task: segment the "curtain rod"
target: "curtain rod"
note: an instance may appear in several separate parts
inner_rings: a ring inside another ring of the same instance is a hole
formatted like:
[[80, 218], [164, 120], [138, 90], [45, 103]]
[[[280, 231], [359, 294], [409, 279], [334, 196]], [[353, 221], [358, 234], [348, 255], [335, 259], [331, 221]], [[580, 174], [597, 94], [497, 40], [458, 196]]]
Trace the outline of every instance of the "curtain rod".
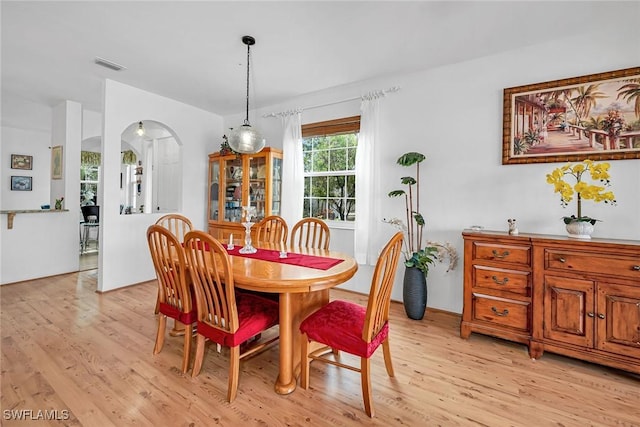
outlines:
[[375, 98], [379, 97], [384, 96], [388, 93], [396, 92], [400, 90], [400, 86], [394, 86], [387, 89], [381, 90], [372, 91], [364, 95], [353, 97], [331, 102], [289, 110], [281, 112], [276, 112], [268, 113], [263, 115], [264, 118], [271, 117], [276, 117], [289, 114], [292, 112], [301, 112], [305, 110], [313, 109], [343, 103], [360, 99], [369, 98]]

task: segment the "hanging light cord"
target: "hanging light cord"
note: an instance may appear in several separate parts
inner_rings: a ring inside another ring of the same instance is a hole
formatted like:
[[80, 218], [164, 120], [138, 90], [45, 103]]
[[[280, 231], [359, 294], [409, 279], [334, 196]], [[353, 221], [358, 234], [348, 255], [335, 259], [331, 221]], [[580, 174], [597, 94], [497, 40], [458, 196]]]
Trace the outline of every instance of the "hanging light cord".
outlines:
[[250, 44], [247, 44], [247, 80], [246, 89], [247, 87], [246, 94], [246, 117], [244, 123], [244, 125], [250, 125], [249, 122], [248, 116], [249, 110], [249, 79], [250, 77], [249, 72], [250, 50]]

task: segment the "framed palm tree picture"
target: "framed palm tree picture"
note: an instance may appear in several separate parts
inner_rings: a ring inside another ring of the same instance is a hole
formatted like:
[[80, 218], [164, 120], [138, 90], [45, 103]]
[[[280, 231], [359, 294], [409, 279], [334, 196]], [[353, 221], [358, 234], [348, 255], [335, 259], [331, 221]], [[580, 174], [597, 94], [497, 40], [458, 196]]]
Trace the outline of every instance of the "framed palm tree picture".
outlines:
[[585, 159], [602, 160], [633, 159], [640, 158], [640, 67], [626, 69], [504, 89], [503, 108], [503, 164], [581, 161]]

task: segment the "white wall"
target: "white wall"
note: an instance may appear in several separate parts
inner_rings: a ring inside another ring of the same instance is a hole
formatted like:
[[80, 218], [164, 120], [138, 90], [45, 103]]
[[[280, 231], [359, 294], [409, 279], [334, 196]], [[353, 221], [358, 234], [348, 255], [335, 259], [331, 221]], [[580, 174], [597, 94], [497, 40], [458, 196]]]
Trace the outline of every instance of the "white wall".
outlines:
[[[32, 192], [24, 192], [26, 197], [12, 197], [7, 201], [3, 200], [3, 210], [19, 210], [40, 209], [41, 204], [50, 204], [52, 209], [56, 198], [64, 197], [64, 207], [79, 206], [79, 156], [81, 136], [82, 111], [79, 103], [66, 101], [52, 109], [52, 131], [50, 136], [37, 138], [34, 144], [25, 144], [23, 138], [41, 136], [40, 134], [16, 130], [3, 129], [3, 160], [5, 155], [5, 149], [15, 144], [18, 154], [31, 154], [22, 151], [20, 147], [29, 147], [34, 152], [33, 169], [24, 175], [34, 175], [33, 186], [38, 186], [37, 195]], [[1, 215], [0, 230], [1, 242], [0, 284], [10, 283], [75, 271], [79, 269], [79, 236], [78, 232], [79, 214], [78, 210], [73, 208], [68, 211], [40, 213], [20, 213], [15, 216], [12, 230], [7, 227], [7, 215]], [[50, 180], [51, 146], [63, 145], [63, 178], [59, 180]], [[6, 176], [10, 174], [3, 165], [3, 183]], [[9, 165], [9, 153], [4, 164]]]
[[[2, 172], [0, 190], [1, 197], [0, 202], [1, 210], [30, 209], [40, 209], [41, 204], [49, 204], [51, 151], [50, 153], [51, 138], [50, 133], [13, 128], [2, 127], [2, 143], [0, 147], [0, 161]], [[10, 160], [11, 154], [23, 154], [33, 156], [32, 170], [10, 169]], [[32, 191], [10, 191], [10, 180], [12, 176], [32, 176]]]
[[149, 120], [160, 122], [173, 131], [182, 147], [182, 213], [190, 218], [197, 229], [206, 229], [206, 217], [208, 162], [208, 154], [218, 150], [220, 137], [223, 131], [221, 117], [170, 99], [107, 79], [105, 86], [104, 105], [104, 130], [102, 148], [103, 165], [101, 170], [102, 196], [99, 202], [101, 206], [98, 290], [105, 291], [153, 279], [155, 276], [146, 239], [146, 229], [159, 218], [161, 214], [119, 215], [120, 193], [119, 187], [121, 132], [132, 123]]
[[[601, 28], [579, 38], [569, 38], [435, 69], [363, 82], [310, 95], [255, 112], [250, 122], [266, 134], [268, 145], [281, 146], [282, 133], [279, 119], [261, 117], [265, 113], [281, 111], [345, 99], [378, 89], [399, 85], [402, 89], [381, 100], [380, 127], [384, 181], [375, 197], [381, 198], [383, 217], [404, 217], [403, 205], [396, 199], [389, 199], [385, 194], [400, 187], [400, 178], [408, 172], [394, 163], [406, 151], [418, 151], [428, 156], [421, 169], [421, 210], [427, 221], [427, 239], [452, 242], [462, 257], [463, 245], [461, 231], [476, 223], [490, 230], [507, 230], [506, 218], [516, 218], [521, 232], [566, 235], [561, 217], [573, 213], [571, 208], [563, 209], [544, 176], [559, 164], [501, 165], [502, 131], [502, 94], [504, 88], [638, 66], [640, 58], [640, 27], [633, 16], [620, 16], [613, 29]], [[611, 161], [612, 188], [618, 200], [618, 207], [587, 203], [582, 209], [589, 215], [604, 220], [597, 224], [594, 237], [640, 240], [640, 160]], [[448, 273], [439, 264], [428, 276], [429, 295], [428, 306], [459, 313], [462, 309], [463, 274], [461, 262], [457, 269]], [[303, 124], [359, 113], [359, 101], [303, 111]], [[371, 267], [360, 266], [358, 275], [342, 287], [368, 293], [371, 275]], [[353, 251], [352, 232], [332, 229], [332, 249]], [[392, 295], [393, 300], [402, 300], [402, 269], [400, 267]], [[225, 116], [225, 128], [236, 125], [240, 118]], [[382, 228], [381, 239], [387, 239], [396, 230]]]

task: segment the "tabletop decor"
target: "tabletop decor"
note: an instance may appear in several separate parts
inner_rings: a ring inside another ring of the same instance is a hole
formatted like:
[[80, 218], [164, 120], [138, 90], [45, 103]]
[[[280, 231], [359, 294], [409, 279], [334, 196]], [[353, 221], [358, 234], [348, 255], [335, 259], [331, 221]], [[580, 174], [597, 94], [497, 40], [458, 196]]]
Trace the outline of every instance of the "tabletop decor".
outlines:
[[251, 220], [254, 215], [255, 217], [256, 211], [255, 206], [243, 206], [242, 209], [245, 220], [242, 224], [245, 228], [245, 243], [243, 247], [239, 249], [239, 253], [244, 254], [252, 254], [257, 252], [257, 250], [252, 244], [252, 240], [250, 232], [251, 228], [254, 224]]
[[423, 154], [415, 152], [409, 152], [402, 155], [396, 163], [405, 167], [416, 166], [416, 177], [406, 176], [401, 178], [401, 183], [407, 186], [407, 190], [394, 190], [388, 193], [389, 197], [404, 197], [406, 214], [406, 223], [397, 218], [382, 220], [401, 230], [404, 234], [403, 247], [403, 253], [405, 260], [405, 271], [403, 283], [403, 301], [406, 313], [409, 318], [416, 320], [422, 319], [426, 310], [427, 294], [427, 285], [426, 280], [429, 270], [429, 266], [437, 260], [441, 262], [449, 257], [449, 267], [447, 271], [455, 267], [457, 256], [455, 249], [448, 243], [444, 243], [428, 241], [423, 246], [423, 231], [425, 224], [424, 218], [420, 211], [420, 164], [426, 158]]
[[61, 199], [56, 199], [55, 202], [55, 210], [60, 210], [64, 207], [63, 206], [64, 197], [59, 198]]
[[[591, 200], [596, 203], [603, 202], [610, 205], [615, 205], [616, 201], [613, 192], [606, 189], [611, 186], [609, 172], [610, 164], [605, 162], [597, 163], [588, 159], [576, 164], [567, 164], [559, 168], [554, 169], [551, 173], [546, 175], [547, 183], [554, 185], [554, 192], [560, 194], [561, 207], [566, 207], [576, 197], [577, 214], [563, 217], [569, 237], [589, 239], [593, 231], [595, 223], [599, 220], [582, 214], [582, 200]], [[593, 179], [602, 185], [585, 182], [586, 173]], [[565, 181], [565, 176], [571, 176], [576, 181], [573, 186]]]
[[284, 252], [288, 255], [284, 257], [281, 256], [282, 251], [273, 249], [261, 249], [253, 253], [243, 253], [241, 249], [236, 248], [230, 249], [227, 246], [227, 252], [231, 255], [239, 256], [266, 261], [304, 267], [322, 270], [327, 270], [343, 262], [345, 260], [337, 258], [290, 252]]
[[585, 159], [602, 160], [640, 159], [640, 110], [638, 106], [638, 89], [640, 85], [640, 67], [624, 69], [546, 82], [531, 84], [503, 89], [503, 125], [502, 164], [523, 164], [549, 162], [581, 161]]

